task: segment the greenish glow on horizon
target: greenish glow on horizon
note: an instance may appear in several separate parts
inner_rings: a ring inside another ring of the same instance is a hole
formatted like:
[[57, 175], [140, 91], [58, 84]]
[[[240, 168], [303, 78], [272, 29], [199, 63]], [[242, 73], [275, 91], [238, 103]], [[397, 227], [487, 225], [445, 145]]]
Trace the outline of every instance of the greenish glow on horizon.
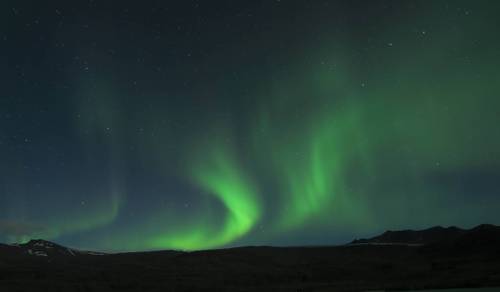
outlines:
[[[28, 234], [18, 236], [14, 236], [8, 239], [12, 242], [24, 243], [32, 239], [38, 239], [53, 240], [65, 235], [88, 231], [103, 227], [113, 222], [118, 217], [120, 208], [123, 204], [121, 197], [117, 190], [112, 190], [108, 200], [103, 203], [102, 200], [98, 202], [85, 202], [86, 206], [84, 211], [80, 209], [70, 209], [58, 210], [58, 213], [52, 214], [52, 217], [37, 220], [38, 226], [45, 226]], [[57, 220], [57, 218], [64, 217], [66, 220]]]

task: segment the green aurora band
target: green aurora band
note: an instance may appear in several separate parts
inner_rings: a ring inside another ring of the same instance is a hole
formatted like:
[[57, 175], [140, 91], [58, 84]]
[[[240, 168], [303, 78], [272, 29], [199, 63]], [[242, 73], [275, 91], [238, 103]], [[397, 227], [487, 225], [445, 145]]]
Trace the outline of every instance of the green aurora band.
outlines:
[[[250, 94], [253, 106], [243, 112], [234, 126], [236, 135], [201, 136], [188, 141], [178, 138], [178, 132], [171, 131], [154, 136], [128, 138], [114, 127], [133, 128], [133, 121], [142, 121], [144, 128], [161, 125], [160, 119], [144, 113], [114, 114], [119, 105], [119, 94], [102, 85], [95, 88], [95, 106], [81, 108], [83, 118], [92, 115], [98, 117], [77, 123], [91, 152], [93, 143], [106, 143], [114, 157], [109, 168], [114, 181], [102, 202], [91, 204], [85, 215], [71, 210], [38, 222], [53, 226], [52, 230], [36, 232], [36, 236], [52, 239], [66, 234], [100, 229], [117, 222], [128, 207], [121, 173], [124, 148], [132, 144], [139, 149], [141, 159], [167, 177], [172, 164], [179, 165], [187, 190], [196, 189], [199, 200], [196, 210], [187, 214], [154, 201], [147, 214], [126, 228], [114, 230], [87, 244], [109, 250], [164, 249], [194, 250], [232, 246], [241, 244], [285, 242], [289, 236], [303, 236], [305, 244], [309, 234], [332, 233], [355, 235], [391, 228], [421, 228], [436, 224], [449, 225], [470, 225], [480, 222], [498, 223], [498, 194], [482, 194], [485, 199], [475, 200], [473, 195], [463, 196], [464, 187], [459, 180], [466, 172], [481, 173], [500, 169], [500, 133], [498, 129], [500, 78], [497, 35], [490, 35], [491, 27], [498, 27], [498, 19], [493, 10], [476, 9], [473, 20], [452, 20], [460, 24], [459, 28], [447, 26], [447, 20], [435, 15], [421, 15], [396, 28], [391, 28], [374, 39], [384, 40], [365, 53], [351, 54], [350, 41], [312, 42], [306, 51], [290, 56], [288, 73], [262, 81]], [[194, 132], [224, 133], [228, 125], [211, 128], [213, 117], [203, 117], [202, 121], [188, 129]], [[166, 148], [170, 144], [182, 145], [177, 152], [167, 153]], [[436, 29], [420, 33], [431, 21]], [[266, 230], [262, 236], [258, 234], [257, 226]], [[66, 221], [57, 220], [64, 214]], [[114, 130], [110, 136], [107, 128]]]
[[222, 246], [233, 241], [249, 232], [259, 218], [260, 210], [258, 195], [254, 185], [239, 167], [230, 148], [220, 144], [207, 148], [211, 149], [208, 153], [204, 151], [202, 158], [195, 163], [191, 171], [194, 181], [198, 186], [217, 198], [222, 203], [226, 210], [226, 214], [221, 227], [214, 230], [206, 225], [210, 218], [203, 218], [194, 226], [189, 226], [178, 234], [164, 236], [153, 241], [151, 247], [156, 248], [170, 248], [191, 250], [203, 248], [210, 248]]

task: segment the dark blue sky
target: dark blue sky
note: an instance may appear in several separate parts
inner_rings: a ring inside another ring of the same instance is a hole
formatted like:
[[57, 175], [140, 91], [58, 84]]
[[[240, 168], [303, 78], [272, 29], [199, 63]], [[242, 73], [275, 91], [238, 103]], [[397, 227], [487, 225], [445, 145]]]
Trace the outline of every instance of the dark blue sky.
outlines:
[[387, 229], [428, 227], [434, 225], [456, 225], [467, 227], [482, 223], [499, 223], [500, 133], [497, 128], [500, 112], [498, 5], [495, 1], [68, 1], [21, 1], [3, 1], [0, 6], [0, 241], [8, 242], [42, 238], [77, 247], [106, 250], [199, 249], [252, 244], [296, 245], [341, 243]]

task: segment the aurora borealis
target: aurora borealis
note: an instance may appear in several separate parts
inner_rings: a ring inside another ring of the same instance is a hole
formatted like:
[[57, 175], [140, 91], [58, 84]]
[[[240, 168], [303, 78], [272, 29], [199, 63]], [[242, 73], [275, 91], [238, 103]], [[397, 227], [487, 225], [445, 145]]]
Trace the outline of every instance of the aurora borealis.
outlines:
[[309, 245], [337, 244], [390, 229], [429, 227], [435, 225], [470, 227], [482, 223], [500, 224], [500, 23], [498, 2], [494, 1], [122, 1], [78, 1], [5, 1], [1, 2], [0, 69], [2, 89], [0, 95], [0, 242], [26, 241], [31, 238], [42, 238], [77, 247], [101, 250], [205, 249], [245, 245]]

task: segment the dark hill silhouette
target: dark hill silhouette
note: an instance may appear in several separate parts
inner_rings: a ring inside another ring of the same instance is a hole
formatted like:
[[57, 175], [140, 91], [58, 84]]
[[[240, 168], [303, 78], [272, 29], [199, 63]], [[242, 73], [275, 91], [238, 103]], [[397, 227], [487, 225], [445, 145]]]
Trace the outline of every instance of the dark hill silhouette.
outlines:
[[427, 244], [434, 243], [445, 240], [455, 240], [469, 231], [455, 227], [450, 227], [446, 228], [439, 226], [427, 229], [415, 231], [413, 230], [391, 231], [387, 231], [380, 235], [369, 239], [359, 239], [355, 240], [350, 244], [421, 244]]
[[62, 246], [52, 242], [39, 239], [31, 240], [27, 243], [18, 245], [18, 247], [22, 249], [26, 254], [41, 257], [55, 257], [76, 256], [78, 253], [78, 251], [73, 249]]
[[500, 288], [500, 227], [489, 225], [481, 225], [470, 230], [436, 227], [419, 231], [389, 231], [371, 239], [354, 241], [355, 244], [326, 247], [248, 247], [190, 252], [168, 251], [104, 254], [74, 250], [44, 240], [36, 240], [20, 245], [0, 245], [0, 291], [352, 291], [496, 286]]
[[471, 247], [472, 246], [482, 247], [489, 246], [493, 246], [500, 247], [500, 227], [498, 226], [484, 224], [476, 227], [467, 232], [458, 239], [457, 245], [467, 246]]

